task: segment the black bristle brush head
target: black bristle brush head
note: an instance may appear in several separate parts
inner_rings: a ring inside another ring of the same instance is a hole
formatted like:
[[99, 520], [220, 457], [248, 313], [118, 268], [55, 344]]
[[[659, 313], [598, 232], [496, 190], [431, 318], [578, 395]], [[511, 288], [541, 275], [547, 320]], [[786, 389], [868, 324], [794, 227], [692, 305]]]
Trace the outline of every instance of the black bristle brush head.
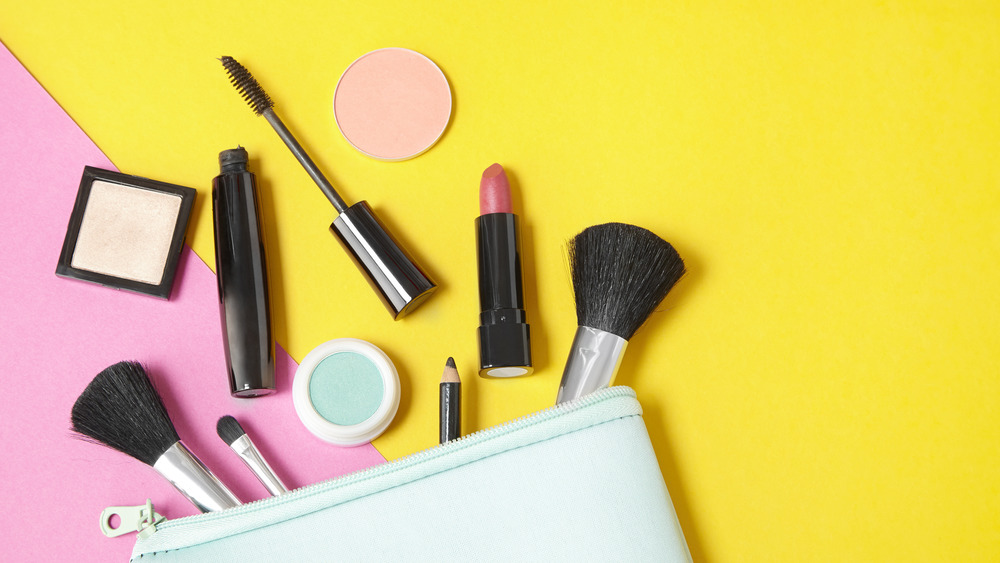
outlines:
[[226, 444], [231, 445], [242, 436], [246, 434], [239, 422], [233, 416], [225, 415], [218, 420], [217, 427], [217, 431], [219, 436]]
[[85, 389], [74, 404], [71, 415], [72, 430], [85, 439], [110, 447], [152, 466], [163, 453], [175, 443], [179, 441], [179, 437], [162, 401], [142, 365], [137, 362], [119, 362], [100, 372]]
[[634, 225], [619, 223], [607, 223], [589, 227], [572, 239], [569, 245], [569, 254], [576, 304], [578, 324], [612, 333], [629, 341], [685, 272], [684, 263], [672, 245], [646, 229]]
[[236, 60], [229, 56], [222, 56], [220, 60], [229, 76], [231, 82], [257, 115], [261, 115], [266, 111], [273, 108], [273, 102], [250, 72]]

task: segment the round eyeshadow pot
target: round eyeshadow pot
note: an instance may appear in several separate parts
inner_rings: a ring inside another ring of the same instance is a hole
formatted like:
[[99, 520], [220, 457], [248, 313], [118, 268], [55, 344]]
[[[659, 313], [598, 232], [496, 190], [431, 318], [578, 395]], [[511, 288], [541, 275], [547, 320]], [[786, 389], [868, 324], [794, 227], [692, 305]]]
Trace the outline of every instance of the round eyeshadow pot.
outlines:
[[384, 352], [369, 342], [351, 338], [340, 338], [323, 343], [307, 354], [295, 373], [292, 388], [294, 408], [305, 427], [316, 436], [328, 442], [341, 446], [357, 446], [370, 442], [386, 429], [396, 414], [400, 399], [400, 384], [398, 374], [392, 362]]
[[402, 48], [383, 48], [362, 55], [347, 68], [339, 79], [334, 96], [333, 107], [337, 125], [344, 137], [355, 149], [372, 158], [387, 161], [400, 161], [415, 157], [429, 149], [443, 134], [451, 117], [452, 99], [449, 83], [440, 68], [427, 57], [413, 50]]

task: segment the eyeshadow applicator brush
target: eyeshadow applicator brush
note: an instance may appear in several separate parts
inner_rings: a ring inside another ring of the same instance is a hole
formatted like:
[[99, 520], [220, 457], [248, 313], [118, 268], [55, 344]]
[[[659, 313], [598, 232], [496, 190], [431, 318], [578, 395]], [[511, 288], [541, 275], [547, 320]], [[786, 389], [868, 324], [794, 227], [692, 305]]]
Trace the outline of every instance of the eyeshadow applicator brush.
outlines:
[[100, 372], [83, 391], [73, 406], [71, 415], [72, 429], [84, 438], [122, 452], [152, 467], [172, 484], [202, 512], [216, 511], [241, 505], [239, 499], [189, 451], [180, 440], [160, 397], [142, 366], [136, 362], [119, 362]]
[[685, 272], [684, 263], [672, 245], [646, 229], [624, 223], [607, 223], [589, 227], [571, 240], [569, 252], [578, 323], [578, 327], [563, 374], [557, 397], [557, 404], [575, 399], [609, 385], [614, 381], [628, 342]]
[[274, 472], [240, 424], [233, 416], [225, 415], [218, 420], [217, 431], [221, 439], [237, 454], [271, 494], [275, 496], [288, 492], [287, 488]]
[[273, 102], [250, 72], [232, 57], [224, 56], [220, 59], [234, 86], [255, 113], [267, 120], [340, 215], [331, 224], [330, 229], [348, 252], [394, 319], [398, 319], [414, 309], [435, 290], [436, 286], [389, 232], [364, 200], [348, 206], [276, 114]]

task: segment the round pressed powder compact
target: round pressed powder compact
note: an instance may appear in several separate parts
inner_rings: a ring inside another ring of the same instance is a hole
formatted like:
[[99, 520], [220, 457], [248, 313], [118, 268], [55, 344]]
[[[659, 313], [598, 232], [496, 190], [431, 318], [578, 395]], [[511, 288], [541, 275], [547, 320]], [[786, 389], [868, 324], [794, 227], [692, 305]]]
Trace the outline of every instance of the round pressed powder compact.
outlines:
[[333, 107], [337, 124], [345, 139], [357, 150], [370, 157], [386, 161], [400, 161], [415, 157], [429, 149], [443, 134], [450, 120], [452, 109], [452, 96], [448, 81], [441, 69], [427, 57], [413, 50], [402, 48], [383, 48], [362, 55], [345, 70], [338, 82], [334, 96]]
[[396, 414], [400, 399], [400, 382], [395, 366], [384, 352], [369, 342], [351, 338], [340, 338], [323, 343], [307, 354], [295, 373], [292, 389], [294, 409], [307, 429], [322, 440], [341, 446], [357, 446], [371, 441], [386, 429]]

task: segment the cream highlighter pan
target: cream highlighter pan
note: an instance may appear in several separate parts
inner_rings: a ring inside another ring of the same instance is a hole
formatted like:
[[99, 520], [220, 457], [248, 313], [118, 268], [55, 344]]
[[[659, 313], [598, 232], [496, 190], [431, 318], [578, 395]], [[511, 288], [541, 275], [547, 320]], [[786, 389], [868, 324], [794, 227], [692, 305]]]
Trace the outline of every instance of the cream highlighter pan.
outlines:
[[195, 190], [104, 170], [86, 167], [57, 269], [58, 275], [167, 298], [171, 289], [194, 196]]
[[359, 151], [373, 158], [390, 161], [404, 160], [417, 156], [430, 148], [443, 134], [451, 117], [452, 99], [449, 83], [440, 68], [426, 56], [408, 49], [398, 48], [386, 48], [370, 52], [360, 57], [347, 68], [339, 80], [334, 96], [334, 112], [339, 129], [347, 141]]

